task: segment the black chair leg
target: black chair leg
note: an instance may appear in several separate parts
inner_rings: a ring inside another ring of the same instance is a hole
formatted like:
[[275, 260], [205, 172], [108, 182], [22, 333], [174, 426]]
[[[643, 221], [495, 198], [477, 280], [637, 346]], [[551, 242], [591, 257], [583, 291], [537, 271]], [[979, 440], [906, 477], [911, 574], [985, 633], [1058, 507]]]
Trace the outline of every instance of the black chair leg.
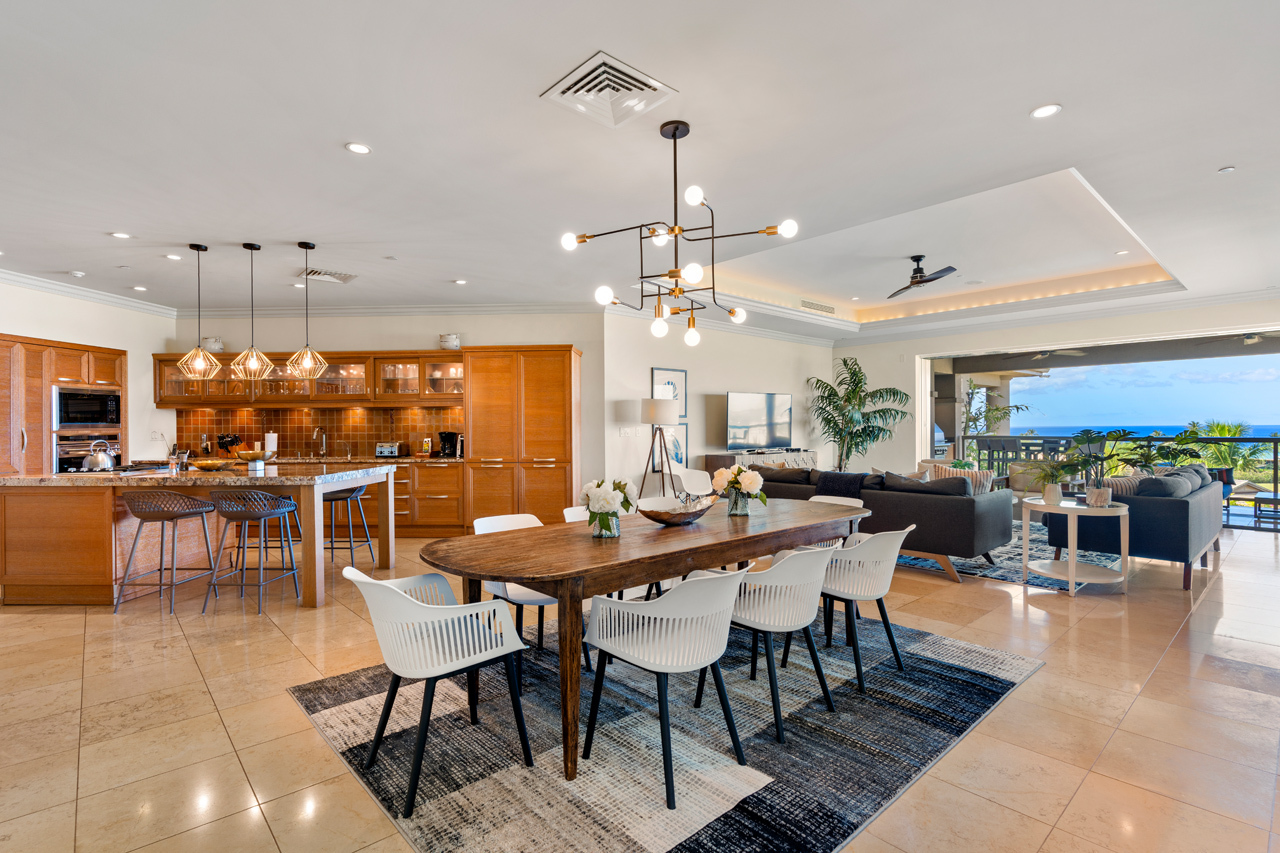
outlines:
[[393, 707], [401, 681], [401, 676], [393, 674], [391, 678], [389, 689], [379, 721], [365, 761], [363, 767], [367, 772], [373, 765]]
[[856, 631], [856, 626], [854, 625], [855, 613], [855, 608], [852, 601], [846, 600], [844, 606], [846, 625], [846, 646], [855, 645]]
[[773, 636], [771, 632], [762, 632], [764, 637], [767, 671], [768, 671], [774, 715], [777, 742], [781, 744], [785, 742], [776, 667], [774, 656]]
[[718, 661], [710, 665], [710, 667], [725, 718], [727, 728], [730, 734], [735, 756], [739, 764], [745, 767], [746, 761], [732, 713], [720, 667]]
[[[590, 657], [590, 647], [584, 642], [582, 645], [585, 667], [588, 673], [593, 673], [593, 668]], [[583, 635], [585, 639], [586, 631], [584, 626]]]
[[419, 782], [429, 723], [436, 683], [436, 679], [428, 679], [424, 684], [424, 697], [420, 721], [414, 751], [414, 756], [405, 804], [402, 815], [406, 819], [412, 815], [416, 793]]
[[809, 650], [816, 674], [820, 684], [828, 710], [834, 712], [835, 708], [833, 701], [818, 654], [816, 644], [812, 635], [811, 626], [805, 626], [803, 633]]
[[825, 600], [825, 633], [826, 637], [825, 644], [828, 648], [832, 646], [833, 625], [834, 617], [834, 605], [835, 603], [833, 598], [827, 597]]
[[878, 599], [877, 603], [890, 645], [895, 657], [899, 671], [904, 671], [903, 663], [896, 642], [885, 604], [883, 599]]
[[657, 673], [657, 681], [661, 735], [663, 755], [663, 762], [667, 807], [671, 810], [676, 809], [672, 753], [672, 745], [668, 697], [668, 673]]
[[507, 678], [513, 710], [526, 766], [534, 766], [532, 754], [518, 687], [516, 680], [514, 654], [504, 655], [504, 666]]
[[516, 611], [515, 623], [516, 621], [517, 634], [523, 642], [524, 606], [516, 603], [515, 607]]
[[784, 649], [781, 662], [781, 668], [786, 668], [788, 664], [790, 650], [792, 643], [792, 636], [793, 632], [788, 632], [785, 639], [784, 645]]
[[857, 632], [857, 628], [853, 619], [847, 619], [850, 629], [850, 644], [853, 649], [859, 692], [865, 693], [865, 684]]
[[759, 653], [759, 631], [752, 630], [752, 659], [749, 680], [756, 680], [757, 674], [757, 661]]
[[587, 730], [584, 741], [582, 759], [589, 759], [596, 725], [599, 703], [604, 681], [608, 655], [601, 649], [597, 657], [594, 685], [588, 718]]
[[693, 707], [697, 708], [701, 707], [705, 687], [707, 672], [707, 668], [703, 667], [700, 671], [694, 703]]
[[470, 721], [473, 726], [479, 724], [478, 711], [478, 690], [479, 674], [478, 669], [472, 669], [468, 674], [468, 696], [470, 716]]
[[538, 609], [538, 624], [537, 647], [540, 651], [544, 649], [544, 628], [545, 606], [539, 604]]

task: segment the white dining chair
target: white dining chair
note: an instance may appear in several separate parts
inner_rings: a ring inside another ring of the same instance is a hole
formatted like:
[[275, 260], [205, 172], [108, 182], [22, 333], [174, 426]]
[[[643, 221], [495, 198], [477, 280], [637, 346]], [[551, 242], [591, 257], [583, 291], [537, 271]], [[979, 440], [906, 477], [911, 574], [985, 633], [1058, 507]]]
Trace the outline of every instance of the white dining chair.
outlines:
[[899, 671], [904, 669], [883, 598], [890, 588], [899, 553], [906, 537], [916, 526], [912, 525], [904, 530], [872, 534], [862, 541], [832, 551], [822, 591], [826, 600], [825, 615], [826, 646], [831, 646], [835, 601], [841, 601], [845, 604], [846, 644], [853, 647], [859, 691], [866, 693], [857, 633], [856, 601], [876, 601]]
[[679, 490], [694, 496], [704, 496], [713, 493], [712, 478], [706, 471], [677, 466], [673, 462], [672, 469], [673, 477], [679, 481]]
[[[424, 696], [402, 817], [412, 817], [437, 681], [464, 673], [470, 675], [483, 667], [500, 661], [504, 664], [513, 712], [526, 766], [533, 767], [533, 759], [516, 679], [515, 656], [525, 648], [507, 607], [499, 600], [459, 605], [446, 579], [437, 573], [385, 581], [376, 580], [353, 567], [345, 567], [342, 576], [356, 585], [364, 598], [384, 660], [392, 673], [388, 694], [363, 766], [366, 771], [374, 765], [402, 679], [424, 679]], [[471, 723], [478, 723], [477, 694], [469, 690]]]
[[738, 588], [748, 573], [736, 572], [705, 576], [679, 585], [660, 598], [652, 601], [620, 601], [595, 595], [587, 641], [598, 649], [594, 684], [582, 757], [589, 760], [607, 664], [615, 658], [656, 675], [667, 808], [676, 809], [668, 694], [669, 674], [711, 669], [738, 764], [746, 764], [719, 664], [725, 651]]
[[[809, 502], [814, 502], [858, 508], [863, 508], [864, 502], [860, 499], [836, 496], [820, 495], [815, 495], [808, 498]], [[837, 546], [843, 544], [850, 544], [847, 538], [838, 538], [815, 544], [811, 547], [823, 548]], [[856, 532], [851, 535], [855, 542], [865, 538], [870, 534], [860, 534]]]
[[575, 506], [567, 507], [562, 510], [565, 522], [570, 523], [585, 522], [589, 521], [589, 511], [587, 506]]

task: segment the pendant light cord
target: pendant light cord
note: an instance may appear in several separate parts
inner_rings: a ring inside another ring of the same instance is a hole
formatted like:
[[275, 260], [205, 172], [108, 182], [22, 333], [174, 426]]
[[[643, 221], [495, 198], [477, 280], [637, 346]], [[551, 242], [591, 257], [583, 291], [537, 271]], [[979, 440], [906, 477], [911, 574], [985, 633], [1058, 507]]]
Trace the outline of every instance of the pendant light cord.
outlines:
[[254, 302], [254, 268], [253, 251], [250, 251], [251, 269], [251, 348], [256, 348], [255, 343], [255, 324], [254, 319], [255, 315]]
[[304, 334], [306, 347], [309, 348], [309, 249], [304, 249]]
[[201, 252], [196, 251], [197, 261], [197, 294], [198, 324], [197, 345], [202, 347], [202, 312], [201, 289]]

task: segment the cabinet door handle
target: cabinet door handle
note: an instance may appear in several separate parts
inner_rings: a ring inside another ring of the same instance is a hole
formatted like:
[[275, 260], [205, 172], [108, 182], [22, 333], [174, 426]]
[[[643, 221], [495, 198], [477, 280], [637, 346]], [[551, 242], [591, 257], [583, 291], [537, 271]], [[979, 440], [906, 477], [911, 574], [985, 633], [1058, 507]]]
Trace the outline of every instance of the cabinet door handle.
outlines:
[[455, 496], [445, 495], [420, 495], [419, 498], [430, 499], [448, 499]]
[[21, 432], [21, 452], [25, 452], [27, 447], [28, 440], [27, 435], [25, 428], [20, 428]]
[[550, 464], [534, 464], [529, 467], [536, 468], [554, 468], [557, 466]]
[[503, 465], [495, 464], [483, 464], [478, 467], [485, 468], [500, 468], [504, 467]]
[[449, 464], [435, 463], [430, 463], [425, 465], [425, 467], [440, 468], [446, 468], [450, 467]]
[[555, 458], [535, 458], [531, 461], [538, 462], [551, 462], [553, 463], [557, 461]]
[[501, 462], [504, 460], [501, 458], [481, 458], [480, 462]]
[[411, 513], [407, 510], [403, 511], [397, 511], [392, 514], [396, 515], [408, 515]]

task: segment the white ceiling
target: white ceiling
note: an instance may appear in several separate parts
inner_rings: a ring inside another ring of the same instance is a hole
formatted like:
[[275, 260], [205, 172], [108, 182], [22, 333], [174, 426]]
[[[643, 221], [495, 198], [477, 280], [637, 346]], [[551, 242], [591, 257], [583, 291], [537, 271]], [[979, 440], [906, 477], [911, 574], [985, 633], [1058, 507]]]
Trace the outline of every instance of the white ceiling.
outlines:
[[[795, 241], [750, 236], [723, 245], [724, 270], [804, 270], [807, 277], [770, 275], [779, 301], [794, 303], [792, 289], [821, 299], [887, 293], [910, 272], [906, 254], [925, 253], [927, 270], [953, 263], [962, 272], [945, 287], [1040, 278], [1105, 262], [1118, 231], [1070, 230], [1074, 201], [1057, 210], [1053, 191], [1011, 234], [1012, 206], [989, 211], [994, 228], [961, 230], [953, 212], [1006, 194], [1015, 202], [1074, 167], [1187, 291], [1158, 298], [1163, 307], [1183, 298], [1226, 298], [1280, 284], [1272, 244], [1280, 231], [1279, 56], [1273, 46], [1280, 6], [1270, 0], [988, 3], [686, 4], [670, 15], [599, 3], [227, 2], [67, 2], [9, 4], [0, 34], [0, 252], [0, 268], [184, 308], [195, 307], [191, 241], [207, 243], [205, 306], [239, 309], [248, 298], [245, 240], [258, 242], [258, 305], [298, 306], [302, 291], [288, 287], [303, 261], [296, 240], [316, 241], [312, 265], [359, 274], [349, 285], [316, 284], [311, 299], [319, 307], [588, 302], [598, 283], [624, 287], [635, 271], [635, 244], [621, 236], [563, 252], [559, 234], [627, 226], [671, 211], [670, 150], [656, 127], [678, 116], [694, 126], [681, 148], [681, 184], [699, 183], [715, 205], [719, 228], [746, 231], [795, 217], [802, 229]], [[679, 90], [666, 105], [613, 131], [538, 99], [544, 89], [600, 48]], [[1032, 121], [1028, 110], [1051, 101], [1065, 105], [1057, 117]], [[749, 324], [809, 327], [753, 312]], [[353, 139], [373, 146], [365, 158], [342, 150]]]

